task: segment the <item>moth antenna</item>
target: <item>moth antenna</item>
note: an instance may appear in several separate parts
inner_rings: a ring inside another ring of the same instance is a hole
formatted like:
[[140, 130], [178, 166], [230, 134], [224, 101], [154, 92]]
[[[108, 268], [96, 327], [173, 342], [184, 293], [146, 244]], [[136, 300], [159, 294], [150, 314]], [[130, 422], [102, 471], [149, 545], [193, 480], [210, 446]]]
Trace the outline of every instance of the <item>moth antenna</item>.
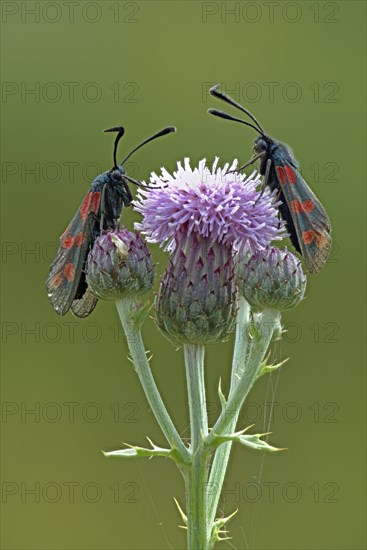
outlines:
[[117, 163], [117, 147], [120, 140], [123, 136], [125, 132], [125, 131], [124, 127], [120, 126], [116, 126], [118, 127], [114, 127], [107, 129], [103, 130], [103, 132], [118, 132], [114, 144], [113, 158], [114, 164], [113, 170], [118, 168]]
[[217, 84], [209, 90], [212, 95], [224, 101], [237, 108], [249, 116], [256, 125], [260, 129], [260, 133], [265, 134], [265, 132], [260, 124], [252, 113], [245, 108], [239, 103], [232, 99], [230, 96], [219, 90], [220, 84]]
[[121, 165], [125, 163], [128, 158], [135, 152], [143, 146], [149, 142], [155, 139], [173, 132], [176, 132], [177, 130], [175, 127], [171, 126], [172, 127], [167, 127], [163, 129], [147, 139], [142, 142], [138, 145], [121, 161]]
[[222, 118], [233, 121], [239, 122], [248, 126], [252, 128], [258, 133], [259, 133], [263, 136], [265, 136], [266, 135], [255, 126], [254, 125], [243, 120], [228, 114], [222, 111], [215, 109], [208, 109], [208, 113], [216, 116]]

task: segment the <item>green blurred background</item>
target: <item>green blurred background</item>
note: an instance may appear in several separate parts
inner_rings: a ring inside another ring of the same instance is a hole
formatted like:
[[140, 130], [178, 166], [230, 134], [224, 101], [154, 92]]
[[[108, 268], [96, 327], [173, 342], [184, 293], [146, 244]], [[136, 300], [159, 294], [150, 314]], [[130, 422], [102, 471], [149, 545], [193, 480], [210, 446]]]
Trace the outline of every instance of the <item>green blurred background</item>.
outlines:
[[[113, 303], [100, 303], [88, 320], [57, 316], [49, 305], [43, 286], [57, 241], [87, 191], [91, 178], [111, 167], [112, 138], [99, 130], [123, 123], [127, 132], [120, 146], [120, 158], [136, 143], [166, 125], [176, 124], [179, 131], [139, 151], [128, 166], [131, 176], [147, 178], [151, 170], [174, 169], [176, 161], [188, 155], [195, 164], [201, 157], [248, 160], [255, 135], [248, 129], [207, 116], [207, 107], [223, 107], [206, 92], [216, 82], [254, 112], [270, 134], [291, 144], [302, 165], [303, 174], [325, 206], [332, 220], [335, 248], [324, 271], [310, 279], [306, 301], [282, 319], [289, 333], [273, 349], [274, 358], [291, 357], [279, 377], [259, 381], [241, 418], [241, 427], [253, 422], [259, 430], [268, 427], [269, 405], [273, 399], [272, 442], [289, 448], [288, 452], [264, 457], [239, 448], [234, 451], [220, 510], [227, 514], [240, 508], [230, 527], [232, 541], [219, 543], [217, 548], [258, 549], [364, 549], [364, 448], [365, 434], [364, 293], [365, 103], [365, 2], [198, 2], [194, 1], [2, 2], [2, 307], [2, 549], [184, 549], [186, 532], [177, 528], [180, 521], [172, 497], [184, 502], [184, 485], [173, 464], [161, 460], [120, 463], [103, 459], [99, 449], [114, 449], [124, 441], [143, 445], [146, 436], [165, 444], [130, 364]], [[186, 393], [181, 353], [168, 344], [149, 319], [144, 328], [146, 347], [154, 352], [152, 367], [169, 409], [184, 437], [189, 437]], [[207, 380], [211, 422], [217, 413], [216, 387], [220, 376], [226, 389], [232, 342], [207, 349]], [[153, 254], [161, 273], [167, 257], [156, 247]], [[129, 228], [139, 216], [124, 211], [124, 221]]]

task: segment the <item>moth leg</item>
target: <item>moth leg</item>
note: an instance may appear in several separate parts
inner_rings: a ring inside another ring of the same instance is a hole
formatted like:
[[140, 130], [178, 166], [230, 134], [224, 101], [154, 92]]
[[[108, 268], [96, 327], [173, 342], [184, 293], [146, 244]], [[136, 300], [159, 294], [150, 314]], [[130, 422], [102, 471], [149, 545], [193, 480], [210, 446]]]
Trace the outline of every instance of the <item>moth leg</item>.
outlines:
[[233, 170], [226, 172], [226, 174], [232, 173], [234, 172], [238, 172], [244, 169], [252, 164], [257, 160], [262, 157], [265, 153], [265, 151], [262, 151], [262, 152], [252, 157], [251, 158], [248, 162], [241, 166]]
[[270, 157], [267, 161], [265, 173], [264, 178], [264, 184], [265, 186], [268, 185], [269, 181], [270, 170], [271, 168], [271, 164], [272, 162]]
[[261, 189], [260, 194], [256, 201], [255, 200], [255, 204], [260, 200], [264, 192], [264, 191], [268, 184], [269, 180], [270, 171], [272, 162], [270, 158], [267, 160], [266, 167], [264, 176], [264, 180], [261, 186]]
[[124, 178], [126, 178], [125, 174], [123, 178], [122, 177], [122, 182], [123, 186], [128, 198], [128, 201], [124, 200], [124, 196], [122, 194], [123, 201], [125, 206], [130, 206], [131, 202], [133, 201], [133, 197], [130, 189], [127, 183]]
[[130, 182], [139, 187], [149, 189], [153, 189], [158, 187], [156, 186], [151, 186], [144, 184], [141, 182], [135, 179], [130, 177], [125, 174], [123, 177], [127, 179]]
[[105, 215], [106, 213], [105, 206], [106, 189], [108, 184], [105, 184], [102, 190], [101, 200], [100, 211], [100, 231], [102, 234], [103, 228]]

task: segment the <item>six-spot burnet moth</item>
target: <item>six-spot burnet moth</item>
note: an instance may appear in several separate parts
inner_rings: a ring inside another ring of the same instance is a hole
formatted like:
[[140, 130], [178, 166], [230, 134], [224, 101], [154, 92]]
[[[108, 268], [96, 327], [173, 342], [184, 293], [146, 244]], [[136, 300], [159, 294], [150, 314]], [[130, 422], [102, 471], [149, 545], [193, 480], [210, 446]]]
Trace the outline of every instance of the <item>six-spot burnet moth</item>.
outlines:
[[331, 228], [328, 216], [320, 202], [302, 177], [299, 171], [299, 165], [288, 145], [280, 142], [268, 136], [254, 116], [246, 109], [226, 94], [219, 90], [220, 85], [216, 85], [209, 90], [211, 94], [244, 112], [255, 124], [250, 123], [219, 110], [209, 109], [209, 113], [222, 118], [242, 123], [252, 128], [260, 134], [254, 142], [253, 157], [248, 162], [236, 170], [240, 171], [260, 159], [260, 173], [264, 178], [264, 184], [278, 191], [281, 202], [279, 209], [281, 216], [286, 223], [287, 229], [292, 243], [296, 250], [303, 256], [306, 266], [310, 273], [315, 274], [321, 270], [326, 261], [331, 249]]
[[92, 312], [97, 302], [97, 298], [88, 287], [86, 280], [85, 265], [88, 253], [97, 237], [104, 231], [118, 227], [122, 208], [130, 206], [133, 199], [128, 183], [130, 182], [138, 186], [149, 187], [128, 176], [122, 166], [130, 156], [141, 147], [154, 139], [176, 131], [176, 127], [168, 127], [155, 134], [138, 145], [129, 153], [118, 166], [116, 161], [117, 145], [124, 133], [124, 127], [115, 127], [104, 131], [108, 132], [117, 132], [113, 155], [114, 165], [112, 169], [96, 177], [93, 181], [90, 189], [72, 220], [60, 238], [60, 246], [50, 269], [50, 273], [46, 282], [47, 293], [53, 307], [58, 314], [63, 315], [67, 313], [70, 308], [77, 317], [86, 317]]

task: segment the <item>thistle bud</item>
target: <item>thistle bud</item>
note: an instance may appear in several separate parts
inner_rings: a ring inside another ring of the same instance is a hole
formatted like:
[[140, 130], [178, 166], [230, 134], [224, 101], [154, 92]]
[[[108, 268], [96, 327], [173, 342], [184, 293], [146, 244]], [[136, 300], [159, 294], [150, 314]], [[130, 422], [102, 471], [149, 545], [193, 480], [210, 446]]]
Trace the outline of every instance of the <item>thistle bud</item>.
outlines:
[[104, 233], [97, 238], [88, 256], [87, 263], [87, 283], [96, 295], [100, 298], [108, 300], [117, 300], [127, 296], [145, 294], [151, 290], [154, 280], [154, 269], [150, 253], [140, 234], [131, 232], [124, 228]]
[[158, 295], [156, 299], [156, 318], [158, 326], [167, 337], [175, 343], [185, 344], [205, 344], [219, 342], [226, 340], [233, 328], [236, 311], [236, 287], [233, 261], [230, 248], [214, 243], [210, 240], [193, 235], [187, 239], [181, 238], [179, 243], [175, 250], [161, 281]]
[[240, 292], [250, 304], [254, 308], [258, 310], [268, 309], [287, 310], [293, 308], [303, 299], [306, 286], [306, 277], [302, 269], [300, 261], [291, 253], [287, 249], [281, 250], [277, 248], [269, 247], [265, 249], [245, 258], [244, 257], [237, 263], [237, 282]]

